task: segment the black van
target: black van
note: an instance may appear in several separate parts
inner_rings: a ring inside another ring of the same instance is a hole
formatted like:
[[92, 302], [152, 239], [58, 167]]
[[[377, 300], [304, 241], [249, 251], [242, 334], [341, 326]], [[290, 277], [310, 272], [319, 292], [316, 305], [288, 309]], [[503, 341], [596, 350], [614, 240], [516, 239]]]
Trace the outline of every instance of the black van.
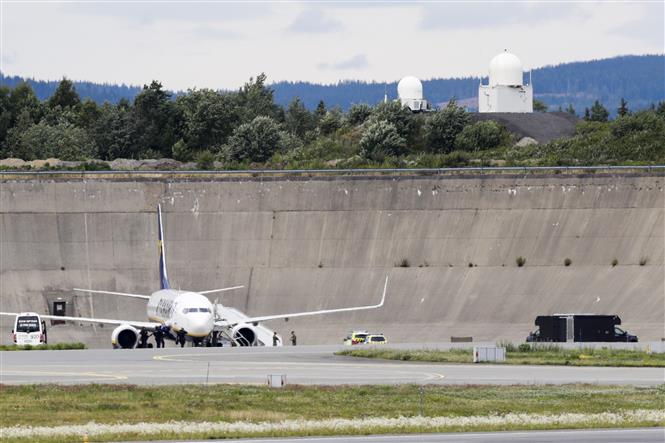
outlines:
[[638, 337], [630, 334], [618, 327], [621, 323], [621, 319], [616, 315], [576, 314], [556, 314], [547, 316], [538, 316], [534, 322], [538, 328], [527, 337], [526, 342], [638, 342]]

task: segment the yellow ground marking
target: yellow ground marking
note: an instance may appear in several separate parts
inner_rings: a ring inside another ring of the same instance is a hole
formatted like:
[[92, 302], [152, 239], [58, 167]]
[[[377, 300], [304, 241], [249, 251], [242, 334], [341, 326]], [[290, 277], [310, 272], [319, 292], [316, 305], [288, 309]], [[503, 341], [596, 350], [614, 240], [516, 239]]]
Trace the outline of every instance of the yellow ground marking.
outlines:
[[[345, 363], [325, 363], [303, 362], [283, 362], [269, 361], [268, 363], [273, 366], [295, 366], [340, 367], [349, 368], [350, 366], [359, 367], [370, 369], [375, 369], [376, 365], [369, 363], [355, 363], [351, 364]], [[158, 361], [197, 363], [205, 363], [206, 360], [187, 359], [181, 357], [205, 357], [208, 355], [202, 354], [181, 354], [179, 355], [161, 355], [153, 356], [153, 360]], [[420, 375], [425, 375], [425, 380], [432, 381], [443, 380], [446, 376], [439, 373], [423, 372]], [[253, 361], [246, 361], [235, 360], [223, 362], [227, 364], [229, 363], [247, 365], [265, 365], [267, 362]], [[382, 364], [381, 368], [398, 369], [405, 369], [404, 365], [398, 364]], [[218, 360], [213, 360], [209, 363], [221, 363], [224, 361]], [[409, 374], [413, 374], [411, 372], [403, 371], [397, 371]]]
[[83, 376], [101, 378], [108, 378], [118, 380], [125, 380], [129, 377], [125, 376], [112, 374], [107, 374], [91, 372], [64, 372], [42, 371], [2, 371], [2, 375], [47, 375], [51, 376], [76, 377]]
[[[257, 366], [269, 364], [273, 366], [281, 365], [286, 366], [321, 366], [346, 367], [355, 366], [373, 368], [377, 367], [376, 363], [368, 362], [359, 362], [349, 363], [348, 361], [330, 362], [305, 362], [283, 361], [277, 361], [269, 360], [265, 361], [245, 360], [239, 360], [231, 359], [227, 360], [219, 359], [212, 359], [206, 360], [205, 357], [219, 357], [224, 355], [218, 354], [172, 354], [170, 355], [157, 355], [152, 357], [153, 360], [160, 361], [198, 363], [221, 363], [234, 365], [238, 364], [245, 365], [255, 365]], [[406, 368], [422, 366], [415, 361], [411, 365], [405, 364], [401, 363], [382, 363], [378, 366], [382, 368], [400, 368], [406, 370]], [[190, 357], [202, 357], [198, 359]]]
[[446, 377], [442, 374], [436, 373], [427, 373], [428, 377], [425, 379], [430, 381], [437, 380], [441, 380], [445, 378]]

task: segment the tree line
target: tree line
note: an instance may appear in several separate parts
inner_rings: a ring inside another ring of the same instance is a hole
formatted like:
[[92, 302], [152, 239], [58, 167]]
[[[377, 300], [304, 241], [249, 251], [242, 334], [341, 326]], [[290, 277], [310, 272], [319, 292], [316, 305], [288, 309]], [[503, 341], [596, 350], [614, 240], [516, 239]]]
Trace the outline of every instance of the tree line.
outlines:
[[[14, 157], [29, 160], [54, 157], [63, 160], [172, 158], [184, 162], [196, 161], [200, 167], [210, 168], [216, 159], [229, 168], [254, 167], [297, 168], [325, 167], [426, 166], [458, 166], [474, 161], [534, 162], [541, 161], [557, 162], [556, 153], [543, 147], [529, 158], [520, 157], [522, 150], [515, 150], [515, 139], [505, 128], [493, 121], [474, 121], [471, 115], [453, 99], [438, 111], [416, 114], [395, 101], [376, 104], [354, 104], [345, 112], [337, 107], [330, 108], [322, 99], [311, 112], [298, 97], [285, 106], [276, 105], [273, 88], [267, 86], [265, 74], [260, 74], [233, 92], [192, 89], [174, 98], [158, 81], [145, 85], [132, 101], [121, 99], [116, 105], [106, 102], [101, 105], [90, 99], [81, 99], [73, 83], [64, 77], [51, 97], [41, 101], [25, 81], [12, 89], [0, 87], [0, 158]], [[635, 133], [646, 133], [637, 143], [657, 143], [659, 136], [664, 135], [665, 101], [647, 111], [632, 113], [623, 98], [615, 121], [608, 121], [610, 113], [599, 101], [585, 111], [584, 132], [572, 137], [579, 143], [592, 143], [591, 135], [601, 132], [618, 140], [629, 136], [634, 138], [620, 141], [626, 146], [602, 161], [623, 161], [631, 159], [631, 149], [641, 153], [632, 159], [639, 161], [660, 161], [663, 157], [662, 137], [659, 148], [635, 146]], [[577, 161], [591, 161], [576, 147]], [[614, 146], [615, 140], [601, 139], [606, 146]], [[623, 125], [619, 132], [615, 132], [614, 125]], [[570, 104], [566, 111], [576, 113]]]
[[[605, 59], [568, 63], [534, 69], [532, 78], [536, 97], [547, 105], [552, 110], [570, 105], [579, 110], [590, 107], [595, 99], [599, 100], [607, 106], [611, 116], [615, 116], [621, 96], [629, 101], [634, 110], [645, 109], [665, 96], [665, 55], [622, 56]], [[281, 81], [271, 85], [276, 103], [285, 107], [290, 103], [293, 97], [299, 97], [308, 110], [314, 110], [321, 99], [330, 107], [338, 106], [346, 112], [353, 103], [375, 103], [382, 99], [386, 89], [394, 97], [397, 82], [384, 83], [357, 81], [343, 81], [328, 85], [305, 82], [295, 82]], [[465, 105], [474, 110], [477, 104], [478, 83], [482, 80], [487, 83], [487, 77], [472, 76], [461, 78], [432, 79], [423, 81], [425, 96], [432, 103], [445, 104], [454, 96], [464, 101]], [[81, 98], [91, 98], [101, 105], [106, 101], [115, 104], [124, 98], [130, 101], [141, 91], [141, 87], [135, 86], [74, 82]], [[39, 99], [44, 100], [51, 96], [57, 87], [59, 82], [35, 80], [0, 74], [0, 83], [11, 88], [15, 87], [24, 81], [28, 81]], [[179, 96], [182, 92], [173, 92], [172, 98]], [[524, 81], [529, 82], [528, 73]]]

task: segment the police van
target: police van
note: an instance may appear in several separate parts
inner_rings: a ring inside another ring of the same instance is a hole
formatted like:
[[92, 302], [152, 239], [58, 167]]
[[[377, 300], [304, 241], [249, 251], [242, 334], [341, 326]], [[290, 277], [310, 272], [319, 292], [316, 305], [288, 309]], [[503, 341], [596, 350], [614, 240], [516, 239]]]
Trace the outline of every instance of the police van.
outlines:
[[21, 313], [16, 316], [13, 331], [12, 329], [13, 340], [16, 345], [39, 345], [47, 343], [47, 339], [45, 323], [37, 313], [28, 312], [24, 313]]
[[617, 315], [577, 314], [554, 314], [536, 317], [535, 324], [538, 328], [526, 338], [526, 342], [638, 342], [638, 337], [630, 334], [618, 327], [621, 323], [621, 318]]

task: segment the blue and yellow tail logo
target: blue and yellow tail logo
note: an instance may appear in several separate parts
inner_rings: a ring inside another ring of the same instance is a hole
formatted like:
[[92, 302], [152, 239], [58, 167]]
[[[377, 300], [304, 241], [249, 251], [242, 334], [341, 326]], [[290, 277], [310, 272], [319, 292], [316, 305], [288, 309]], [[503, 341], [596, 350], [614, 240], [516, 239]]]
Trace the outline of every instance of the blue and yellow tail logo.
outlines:
[[160, 285], [161, 289], [170, 289], [166, 266], [166, 257], [164, 244], [163, 239], [163, 227], [161, 213], [161, 205], [158, 205], [158, 247], [159, 263], [160, 281]]

